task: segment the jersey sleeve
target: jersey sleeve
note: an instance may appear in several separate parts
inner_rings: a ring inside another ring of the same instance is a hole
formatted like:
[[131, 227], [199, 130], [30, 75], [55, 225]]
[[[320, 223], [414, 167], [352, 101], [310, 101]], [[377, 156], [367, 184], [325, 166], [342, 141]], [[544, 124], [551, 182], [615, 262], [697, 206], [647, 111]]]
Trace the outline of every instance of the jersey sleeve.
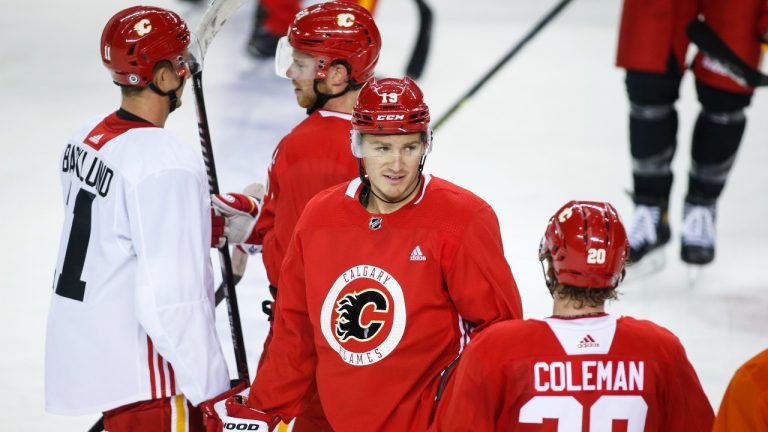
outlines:
[[279, 417], [287, 422], [298, 414], [304, 397], [314, 378], [317, 361], [313, 338], [313, 328], [309, 318], [305, 291], [304, 268], [299, 235], [292, 242], [283, 266], [281, 284], [274, 307], [274, 317], [271, 341], [263, 355], [251, 389], [248, 404], [257, 409]]
[[472, 323], [478, 331], [492, 323], [505, 320], [522, 318], [522, 306], [518, 289], [509, 266], [504, 255], [498, 221], [491, 207], [485, 204], [469, 223], [463, 234], [453, 259], [448, 263], [446, 271], [446, 284], [453, 302], [464, 320]]
[[712, 432], [743, 431], [768, 432], [768, 381], [758, 376], [752, 376], [746, 368], [742, 367], [734, 375], [726, 391], [719, 408]]
[[185, 396], [195, 405], [225, 391], [229, 384], [228, 372], [215, 328], [208, 242], [210, 235], [210, 216], [207, 189], [201, 182], [201, 177], [189, 170], [175, 169], [161, 172], [143, 179], [127, 193], [127, 204], [135, 252], [138, 258], [135, 303], [137, 318], [161, 355], [171, 363], [175, 373], [175, 379]]
[[482, 353], [477, 352], [483, 348], [473, 341], [463, 353], [448, 381], [445, 391], [438, 405], [430, 432], [467, 431], [490, 431], [497, 430], [495, 423], [499, 405], [504, 400], [497, 390], [502, 385], [497, 377], [488, 377], [484, 372], [494, 369], [483, 367], [484, 358]]
[[682, 346], [674, 335], [676, 345], [671, 363], [666, 369], [671, 372], [664, 380], [669, 384], [664, 402], [666, 407], [664, 423], [661, 429], [672, 431], [711, 432], [714, 419], [714, 412], [703, 390], [695, 371], [688, 359]]

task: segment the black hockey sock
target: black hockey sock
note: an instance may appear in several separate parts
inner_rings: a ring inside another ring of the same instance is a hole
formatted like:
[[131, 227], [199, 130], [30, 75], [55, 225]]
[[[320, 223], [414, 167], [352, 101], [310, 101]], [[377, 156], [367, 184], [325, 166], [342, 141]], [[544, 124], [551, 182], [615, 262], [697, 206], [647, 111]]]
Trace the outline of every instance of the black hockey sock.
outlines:
[[740, 145], [746, 124], [744, 109], [750, 103], [751, 95], [732, 93], [710, 87], [697, 81], [697, 91], [703, 106], [694, 129], [692, 147], [692, 159], [689, 175], [689, 185], [687, 200], [694, 203], [705, 204], [714, 203], [721, 194]]

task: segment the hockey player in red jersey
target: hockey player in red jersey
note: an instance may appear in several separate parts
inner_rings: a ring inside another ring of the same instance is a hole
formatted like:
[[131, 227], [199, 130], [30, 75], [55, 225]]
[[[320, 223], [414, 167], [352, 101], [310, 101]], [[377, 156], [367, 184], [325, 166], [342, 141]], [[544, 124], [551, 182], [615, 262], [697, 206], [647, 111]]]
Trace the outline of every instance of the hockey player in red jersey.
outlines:
[[[362, 85], [372, 77], [379, 56], [381, 41], [377, 26], [368, 12], [355, 4], [340, 2], [328, 2], [309, 7], [297, 15], [286, 36], [281, 40], [275, 61], [278, 75], [291, 79], [298, 104], [310, 115], [282, 139], [275, 149], [268, 175], [268, 188], [258, 220], [253, 231], [228, 237], [231, 243], [246, 243], [251, 251], [258, 250], [259, 244], [273, 297], [279, 291], [281, 268], [293, 230], [304, 207], [315, 194], [327, 188], [356, 177], [358, 170], [356, 160], [349, 152], [349, 135], [351, 127], [351, 113]], [[306, 405], [307, 411], [297, 418], [295, 428], [296, 432], [325, 430], [321, 406], [316, 402]], [[239, 198], [233, 203], [214, 197], [213, 203], [227, 217], [230, 228], [238, 222], [232, 221], [238, 214], [247, 221], [249, 214], [238, 213], [239, 209], [247, 212], [249, 205], [246, 198], [233, 193]], [[253, 226], [246, 221], [240, 226]], [[243, 252], [235, 251], [236, 258]]]
[[669, 331], [650, 322], [605, 314], [604, 302], [617, 296], [615, 289], [623, 277], [628, 244], [624, 228], [614, 208], [609, 203], [570, 201], [550, 219], [539, 249], [539, 258], [546, 267], [545, 280], [554, 301], [553, 315], [543, 320], [510, 321], [493, 325], [475, 338], [462, 355], [439, 403], [433, 430], [440, 431], [551, 431], [588, 432], [622, 430], [637, 432], [709, 432], [712, 426], [713, 411], [678, 339]]
[[213, 282], [210, 262], [211, 220], [208, 181], [201, 154], [162, 128], [171, 112], [178, 107], [189, 72], [186, 65], [191, 32], [176, 13], [156, 7], [137, 6], [118, 12], [104, 27], [100, 45], [101, 59], [122, 92], [120, 110], [85, 123], [71, 138], [63, 151], [60, 168], [65, 214], [48, 321], [46, 344], [46, 409], [55, 414], [78, 415], [103, 412], [105, 429], [112, 432], [202, 430], [202, 415], [195, 406], [229, 389], [229, 376], [214, 325]]
[[[470, 192], [437, 177], [422, 173], [425, 160], [432, 147], [429, 110], [417, 85], [407, 78], [374, 80], [363, 86], [353, 113], [352, 149], [360, 164], [360, 177], [319, 193], [301, 214], [281, 272], [281, 284], [275, 307], [273, 339], [258, 370], [245, 406], [230, 400], [230, 407], [248, 411], [250, 418], [291, 419], [300, 411], [302, 400], [311, 382], [316, 378], [320, 401], [331, 425], [336, 432], [354, 431], [427, 430], [442, 374], [474, 334], [495, 322], [522, 317], [519, 293], [504, 255], [497, 218], [489, 205]], [[238, 423], [231, 409], [224, 423]]]
[[[668, 243], [671, 235], [668, 219], [668, 203], [673, 177], [671, 165], [677, 144], [678, 117], [674, 105], [678, 98], [689, 42], [685, 33], [686, 26], [700, 14], [738, 56], [756, 68], [761, 58], [761, 41], [766, 41], [765, 33], [768, 28], [768, 8], [764, 0], [624, 0], [616, 65], [626, 69], [626, 86], [630, 104], [630, 148], [633, 161], [634, 200], [636, 207], [629, 231], [630, 261], [638, 261], [649, 252]], [[697, 94], [702, 108], [694, 128], [687, 190], [681, 229], [681, 257], [684, 262], [698, 265], [710, 263], [715, 257], [715, 230], [716, 206], [734, 162], [746, 124], [745, 108], [750, 105], [753, 90], [734, 80], [716, 60], [699, 52], [693, 63]]]

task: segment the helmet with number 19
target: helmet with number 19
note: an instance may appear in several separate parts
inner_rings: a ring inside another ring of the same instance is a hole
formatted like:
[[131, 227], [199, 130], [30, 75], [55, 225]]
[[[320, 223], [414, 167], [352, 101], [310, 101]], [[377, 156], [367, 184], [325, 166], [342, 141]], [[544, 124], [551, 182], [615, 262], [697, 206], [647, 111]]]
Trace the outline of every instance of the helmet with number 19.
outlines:
[[581, 201], [570, 201], [557, 211], [550, 219], [539, 248], [539, 261], [549, 261], [551, 274], [554, 279], [547, 278], [547, 284], [550, 288], [557, 283], [565, 285], [586, 288], [615, 288], [622, 279], [629, 249], [626, 232], [617, 212], [611, 204], [603, 202]]

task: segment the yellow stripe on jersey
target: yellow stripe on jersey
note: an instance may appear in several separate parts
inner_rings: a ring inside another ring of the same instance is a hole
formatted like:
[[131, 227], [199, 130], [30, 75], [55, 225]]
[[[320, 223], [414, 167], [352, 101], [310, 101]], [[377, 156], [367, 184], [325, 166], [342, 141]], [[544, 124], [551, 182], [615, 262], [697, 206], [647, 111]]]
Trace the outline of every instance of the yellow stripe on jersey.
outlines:
[[357, 0], [358, 5], [364, 8], [370, 12], [372, 13], [372, 10], [375, 4], [375, 0]]
[[174, 406], [176, 412], [176, 416], [175, 429], [172, 424], [172, 427], [173, 432], [187, 432], [186, 425], [186, 406], [185, 399], [183, 395], [177, 395], [172, 397], [172, 403]]

